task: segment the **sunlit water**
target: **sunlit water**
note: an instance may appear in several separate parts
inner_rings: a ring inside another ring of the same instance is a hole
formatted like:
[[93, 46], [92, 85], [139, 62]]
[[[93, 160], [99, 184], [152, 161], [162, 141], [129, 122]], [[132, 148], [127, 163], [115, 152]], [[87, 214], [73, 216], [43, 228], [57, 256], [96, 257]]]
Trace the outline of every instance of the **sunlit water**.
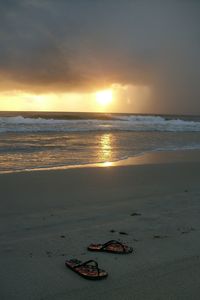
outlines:
[[141, 119], [131, 119], [131, 121], [122, 121], [127, 116], [122, 116], [121, 120], [110, 119], [106, 120], [68, 120], [40, 119], [34, 118], [25, 119], [21, 117], [0, 118], [1, 123], [0, 130], [0, 172], [14, 171], [68, 166], [73, 165], [80, 165], [101, 162], [111, 162], [142, 154], [151, 151], [194, 149], [200, 149], [200, 123], [197, 118], [188, 120], [174, 119], [166, 124], [168, 120], [156, 119], [156, 116], [151, 119], [146, 119], [142, 115]]

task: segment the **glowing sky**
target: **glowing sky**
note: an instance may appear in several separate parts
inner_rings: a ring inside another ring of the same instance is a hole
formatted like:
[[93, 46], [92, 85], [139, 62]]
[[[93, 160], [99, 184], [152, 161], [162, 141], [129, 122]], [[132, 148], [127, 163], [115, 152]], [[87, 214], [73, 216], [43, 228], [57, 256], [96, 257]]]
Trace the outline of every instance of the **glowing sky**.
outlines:
[[[200, 1], [146, 1], [116, 0], [43, 0], [0, 0], [0, 110], [23, 110], [92, 111], [135, 112], [144, 113], [200, 113], [200, 87], [199, 83], [200, 73]], [[113, 98], [106, 106], [96, 100], [96, 92], [106, 90], [112, 90]]]

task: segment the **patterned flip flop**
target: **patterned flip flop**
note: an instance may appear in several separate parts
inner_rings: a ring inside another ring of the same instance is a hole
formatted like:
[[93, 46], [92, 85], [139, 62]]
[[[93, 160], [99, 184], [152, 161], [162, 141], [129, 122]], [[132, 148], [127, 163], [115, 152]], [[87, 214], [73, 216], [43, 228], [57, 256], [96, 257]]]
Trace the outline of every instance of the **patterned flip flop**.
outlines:
[[108, 273], [105, 271], [101, 269], [99, 269], [98, 264], [97, 262], [93, 260], [89, 260], [85, 262], [82, 262], [76, 259], [70, 259], [72, 260], [67, 260], [65, 261], [65, 265], [78, 274], [83, 277], [87, 279], [98, 280], [102, 279], [108, 276]]
[[87, 249], [90, 251], [94, 251], [107, 252], [118, 254], [128, 254], [133, 252], [133, 248], [131, 247], [129, 247], [123, 243], [120, 242], [116, 240], [111, 240], [103, 244], [90, 244]]

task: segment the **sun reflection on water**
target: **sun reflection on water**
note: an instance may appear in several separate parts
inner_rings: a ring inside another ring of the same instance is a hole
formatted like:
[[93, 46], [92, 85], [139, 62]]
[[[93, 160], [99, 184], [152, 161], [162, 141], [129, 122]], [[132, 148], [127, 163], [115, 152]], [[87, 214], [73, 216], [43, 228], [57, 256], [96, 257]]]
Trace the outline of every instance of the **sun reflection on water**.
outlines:
[[101, 166], [104, 167], [109, 167], [113, 166], [113, 162], [104, 162], [104, 164], [103, 162]]
[[113, 164], [110, 162], [112, 159], [112, 135], [109, 133], [105, 133], [100, 137], [99, 148], [98, 156], [99, 160], [103, 161], [105, 166], [110, 166]]

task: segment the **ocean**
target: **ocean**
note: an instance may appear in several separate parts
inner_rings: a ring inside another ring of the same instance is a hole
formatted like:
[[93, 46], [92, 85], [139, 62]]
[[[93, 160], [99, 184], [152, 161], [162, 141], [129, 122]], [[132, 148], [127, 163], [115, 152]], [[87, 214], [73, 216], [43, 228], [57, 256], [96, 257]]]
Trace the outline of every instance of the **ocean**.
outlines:
[[30, 112], [0, 112], [0, 173], [25, 171], [29, 171], [39, 169], [50, 169], [68, 166], [91, 164], [117, 161], [136, 156], [153, 151], [170, 151], [196, 149], [200, 149], [200, 116], [156, 115], [82, 113], [64, 113]]

